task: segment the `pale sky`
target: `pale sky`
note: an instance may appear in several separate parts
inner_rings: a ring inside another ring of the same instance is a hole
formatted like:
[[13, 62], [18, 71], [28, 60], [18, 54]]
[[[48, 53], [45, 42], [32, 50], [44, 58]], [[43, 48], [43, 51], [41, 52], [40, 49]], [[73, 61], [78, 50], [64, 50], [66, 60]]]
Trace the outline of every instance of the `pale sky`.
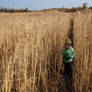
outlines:
[[66, 8], [70, 8], [74, 6], [75, 7], [80, 6], [85, 2], [89, 3], [88, 4], [88, 6], [92, 6], [92, 0], [0, 0], [0, 8], [3, 8], [1, 7], [6, 8], [20, 8], [18, 9], [23, 8], [28, 8], [32, 10], [38, 10], [52, 8], [60, 8], [65, 7]]

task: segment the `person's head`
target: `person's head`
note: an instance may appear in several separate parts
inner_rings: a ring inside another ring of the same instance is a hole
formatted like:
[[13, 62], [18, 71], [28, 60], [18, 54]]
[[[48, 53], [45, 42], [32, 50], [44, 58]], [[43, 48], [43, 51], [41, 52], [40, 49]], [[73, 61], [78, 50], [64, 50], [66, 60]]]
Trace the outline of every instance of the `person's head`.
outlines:
[[72, 43], [70, 39], [68, 38], [66, 39], [65, 48], [67, 49], [71, 48]]
[[71, 45], [70, 44], [66, 44], [65, 47], [66, 49], [70, 49], [71, 47]]

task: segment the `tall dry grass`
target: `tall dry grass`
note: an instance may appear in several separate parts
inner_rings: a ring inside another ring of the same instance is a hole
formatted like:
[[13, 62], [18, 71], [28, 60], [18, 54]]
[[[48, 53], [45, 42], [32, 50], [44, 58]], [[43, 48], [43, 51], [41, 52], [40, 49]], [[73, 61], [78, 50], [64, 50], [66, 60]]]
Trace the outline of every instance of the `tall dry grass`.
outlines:
[[1, 19], [0, 30], [2, 42], [1, 40], [0, 45], [0, 52], [1, 50], [0, 57], [1, 57], [0, 60], [1, 65], [0, 69], [1, 71], [0, 75], [1, 89], [2, 92], [53, 92], [58, 90], [58, 84], [61, 79], [60, 72], [62, 67], [61, 66], [62, 63], [61, 60], [60, 54], [66, 38], [68, 34], [68, 31], [70, 27], [70, 18], [71, 18], [69, 14], [61, 14], [53, 13], [49, 14], [49, 13], [41, 15], [39, 12], [37, 15], [33, 15], [36, 13], [32, 14], [1, 14]]
[[[30, 13], [25, 13], [17, 14], [19, 13], [11, 14], [6, 14], [1, 13], [0, 16], [0, 91], [3, 92], [68, 92], [70, 91], [66, 88], [69, 86], [72, 91], [75, 92], [91, 92], [92, 88], [90, 80], [92, 79], [91, 76], [92, 71], [91, 64], [91, 57], [92, 53], [91, 44], [92, 43], [91, 38], [91, 32], [92, 22], [91, 24], [92, 18], [92, 14], [89, 12], [88, 14], [86, 11], [82, 12], [72, 13], [66, 13], [55, 11], [49, 11], [51, 12], [46, 12], [40, 13], [42, 12]], [[63, 66], [60, 54], [63, 47], [64, 47], [65, 39], [69, 36], [70, 36], [73, 31], [73, 37], [70, 37], [73, 39], [74, 43], [75, 54], [73, 79], [72, 83], [73, 85], [72, 87], [71, 84], [68, 84], [69, 79], [64, 78], [61, 73], [63, 70]], [[72, 21], [74, 25], [71, 25], [71, 21]]]
[[89, 83], [91, 79], [90, 73], [91, 75], [90, 69], [92, 72], [92, 67], [90, 66], [91, 64], [91, 54], [92, 50], [90, 49], [91, 45], [90, 43], [92, 43], [91, 38], [90, 38], [92, 34], [89, 35], [89, 30], [91, 33], [91, 28], [92, 26], [90, 21], [92, 14], [90, 12], [84, 11], [86, 12], [80, 12], [76, 13], [74, 20], [74, 42], [75, 54], [74, 69], [75, 70], [73, 75], [74, 83], [74, 92], [91, 92], [92, 90], [89, 89], [89, 87], [91, 84], [89, 85]]

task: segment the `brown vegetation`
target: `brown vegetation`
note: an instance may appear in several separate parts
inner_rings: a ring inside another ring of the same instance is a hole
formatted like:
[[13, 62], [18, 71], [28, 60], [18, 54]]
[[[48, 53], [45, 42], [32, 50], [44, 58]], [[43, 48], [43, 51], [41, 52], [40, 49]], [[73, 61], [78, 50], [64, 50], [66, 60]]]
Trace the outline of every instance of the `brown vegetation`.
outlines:
[[[73, 92], [85, 92], [92, 92], [92, 88], [90, 80], [91, 81], [92, 81], [91, 77], [92, 73], [91, 59], [92, 53], [92, 40], [91, 42], [92, 36], [91, 28], [92, 26], [92, 14], [91, 12], [87, 13], [86, 11], [84, 12], [68, 13], [53, 11], [51, 12], [46, 12], [26, 13], [17, 14], [19, 13], [13, 14], [6, 14], [1, 13], [0, 16], [0, 68], [0, 91], [3, 92], [62, 92], [68, 92], [70, 91], [66, 88], [69, 87], [72, 91]], [[64, 78], [61, 73], [63, 70], [63, 66], [60, 54], [65, 42], [65, 39], [72, 33], [73, 33], [72, 38], [74, 43], [75, 53], [74, 68], [74, 72], [72, 78], [72, 85], [68, 83], [69, 79]], [[73, 25], [71, 25], [71, 20], [73, 23]]]

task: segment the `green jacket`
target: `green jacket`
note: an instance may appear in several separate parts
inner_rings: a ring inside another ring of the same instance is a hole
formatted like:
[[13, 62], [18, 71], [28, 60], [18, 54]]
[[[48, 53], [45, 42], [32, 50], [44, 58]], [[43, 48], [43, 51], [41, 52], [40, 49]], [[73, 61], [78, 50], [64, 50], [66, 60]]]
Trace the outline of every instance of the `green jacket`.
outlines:
[[74, 48], [66, 49], [64, 48], [62, 51], [61, 55], [63, 58], [63, 62], [67, 62], [65, 63], [69, 62], [73, 62], [74, 56]]

